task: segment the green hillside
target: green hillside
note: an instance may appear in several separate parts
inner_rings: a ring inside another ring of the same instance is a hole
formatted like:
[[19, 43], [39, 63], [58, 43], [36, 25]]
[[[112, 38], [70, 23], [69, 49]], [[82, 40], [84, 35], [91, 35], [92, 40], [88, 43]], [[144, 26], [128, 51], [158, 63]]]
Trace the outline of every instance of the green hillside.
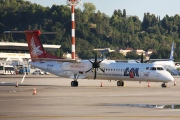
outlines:
[[[117, 50], [122, 48], [131, 47], [135, 49], [142, 49], [146, 51], [153, 48], [154, 52], [152, 56], [154, 58], [169, 58], [172, 41], [175, 43], [175, 50], [174, 55], [175, 61], [180, 61], [180, 48], [178, 47], [180, 44], [180, 15], [168, 16], [167, 14], [164, 18], [148, 13], [144, 13], [143, 21], [140, 21], [137, 16], [128, 16], [128, 10], [122, 10], [120, 8], [112, 13], [112, 16], [108, 16], [100, 11], [96, 12], [96, 6], [91, 3], [83, 3], [84, 8], [83, 10], [79, 9], [75, 9], [76, 35], [76, 52], [82, 59], [89, 58], [94, 56], [92, 50], [95, 48], [109, 48]], [[3, 32], [7, 30], [17, 30], [38, 29], [44, 31], [55, 31], [58, 33], [55, 35], [42, 35], [41, 37], [43, 45], [44, 43], [51, 44], [62, 45], [62, 49], [53, 54], [60, 55], [65, 52], [71, 52], [71, 12], [70, 7], [62, 5], [54, 5], [51, 7], [44, 7], [40, 5], [31, 3], [32, 2], [21, 0], [0, 0], [0, 37], [1, 41], [22, 42], [26, 42], [24, 35], [4, 35]], [[118, 54], [114, 54], [123, 59], [123, 56]]]

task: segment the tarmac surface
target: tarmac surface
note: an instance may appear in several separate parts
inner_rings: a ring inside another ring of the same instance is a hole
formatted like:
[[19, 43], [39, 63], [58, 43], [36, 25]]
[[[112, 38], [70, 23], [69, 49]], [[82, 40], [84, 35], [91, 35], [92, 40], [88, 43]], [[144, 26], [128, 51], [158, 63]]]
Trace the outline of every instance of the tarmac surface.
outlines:
[[[147, 82], [143, 82], [140, 84], [137, 82], [124, 81], [125, 83], [125, 87], [116, 87], [117, 81], [93, 80], [79, 80], [79, 87], [71, 87], [70, 83], [73, 79], [62, 78], [52, 75], [27, 75], [24, 80], [23, 84], [19, 84], [22, 80], [23, 75], [0, 75], [0, 120], [61, 120], [59, 119], [66, 120], [133, 120], [175, 120], [173, 119], [179, 120], [180, 118], [180, 77], [176, 76], [175, 78], [176, 82], [176, 87], [173, 82], [169, 83], [167, 88], [161, 88], [161, 83], [151, 83], [149, 88]], [[33, 95], [34, 89], [36, 87], [36, 95]], [[171, 107], [163, 107], [168, 104]], [[18, 81], [18, 87], [15, 86]]]

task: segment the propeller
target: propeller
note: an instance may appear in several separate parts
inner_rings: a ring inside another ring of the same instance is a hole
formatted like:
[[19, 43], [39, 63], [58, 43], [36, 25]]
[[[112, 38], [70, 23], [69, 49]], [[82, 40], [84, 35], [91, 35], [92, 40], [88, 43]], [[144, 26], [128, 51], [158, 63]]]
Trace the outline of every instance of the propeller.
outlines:
[[141, 57], [140, 63], [148, 63], [146, 62], [150, 61], [150, 57], [149, 60], [143, 61], [143, 54], [142, 52]]
[[97, 70], [98, 69], [99, 69], [103, 72], [106, 72], [101, 68], [100, 67], [100, 63], [105, 59], [103, 59], [99, 61], [97, 61], [97, 54], [95, 54], [95, 61], [93, 62], [90, 60], [89, 60], [92, 64], [92, 68], [90, 68], [90, 69], [86, 71], [86, 73], [92, 70], [94, 71], [94, 79], [96, 79], [96, 76], [97, 72], [96, 74]]

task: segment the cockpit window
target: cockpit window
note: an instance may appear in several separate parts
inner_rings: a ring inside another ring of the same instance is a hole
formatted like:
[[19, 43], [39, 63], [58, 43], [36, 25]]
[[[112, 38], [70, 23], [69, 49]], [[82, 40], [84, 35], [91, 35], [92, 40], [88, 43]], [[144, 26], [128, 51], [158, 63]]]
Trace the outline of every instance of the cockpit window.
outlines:
[[156, 70], [156, 67], [151, 67], [150, 70]]
[[161, 67], [151, 67], [150, 70], [165, 70]]
[[157, 67], [157, 70], [165, 70], [161, 67]]

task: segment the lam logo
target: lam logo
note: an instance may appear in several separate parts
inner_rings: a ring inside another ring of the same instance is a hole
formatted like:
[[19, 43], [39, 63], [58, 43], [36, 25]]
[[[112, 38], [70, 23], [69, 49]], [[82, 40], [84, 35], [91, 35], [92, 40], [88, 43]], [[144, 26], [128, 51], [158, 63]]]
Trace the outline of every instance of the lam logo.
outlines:
[[43, 53], [40, 49], [40, 46], [37, 46], [36, 48], [35, 42], [33, 37], [32, 37], [30, 45], [31, 45], [31, 55], [35, 57], [37, 57]]
[[124, 72], [124, 76], [130, 76], [130, 78], [134, 78], [134, 76], [139, 76], [139, 68], [126, 68]]

